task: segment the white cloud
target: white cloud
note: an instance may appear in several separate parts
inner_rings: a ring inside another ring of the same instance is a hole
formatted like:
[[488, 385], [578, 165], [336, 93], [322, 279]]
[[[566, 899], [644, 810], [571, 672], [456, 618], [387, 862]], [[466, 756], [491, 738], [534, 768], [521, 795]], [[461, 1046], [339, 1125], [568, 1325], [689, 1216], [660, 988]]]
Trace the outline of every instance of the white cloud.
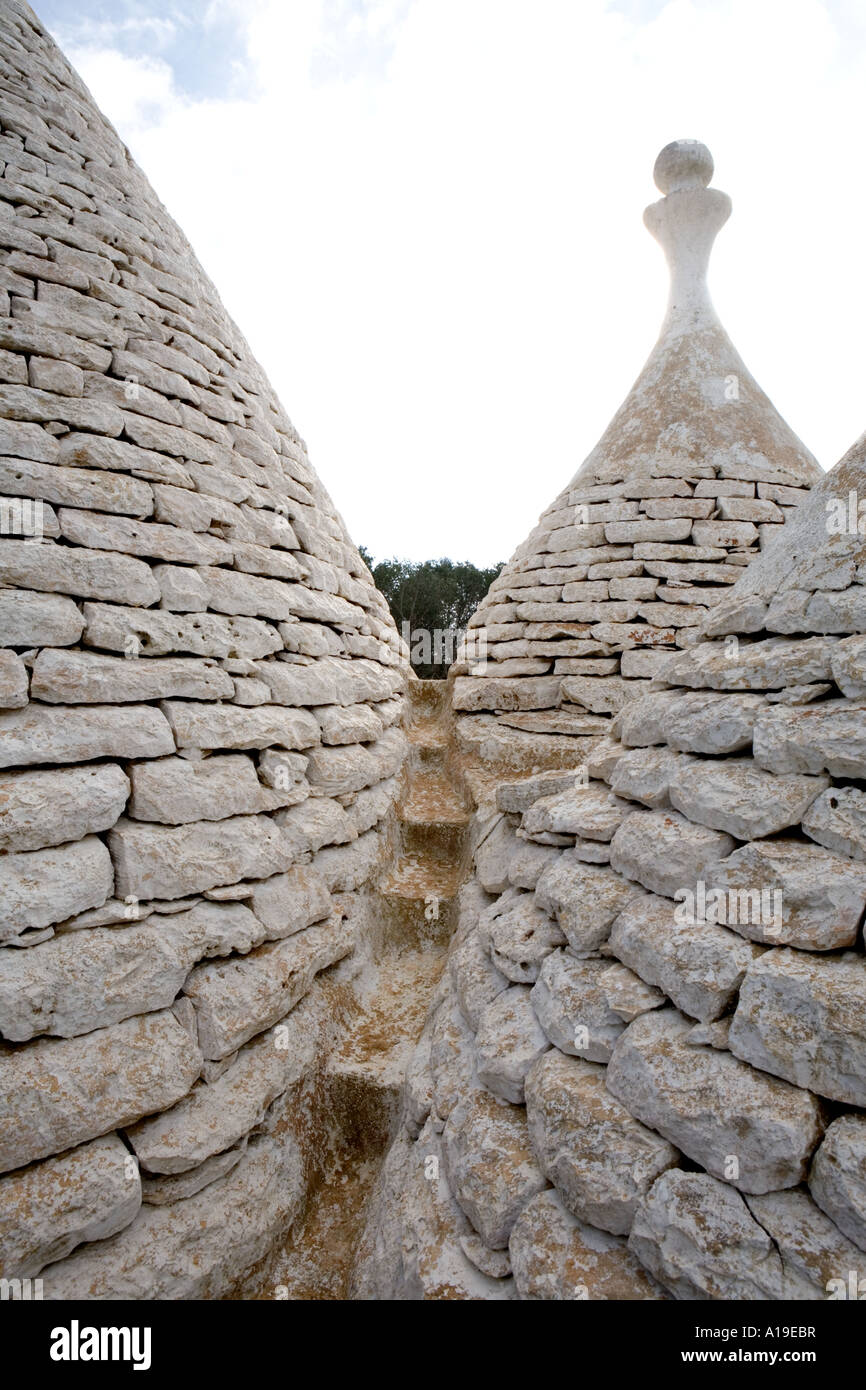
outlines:
[[655, 196], [650, 171], [659, 147], [680, 135], [706, 140], [717, 159], [715, 183], [734, 198], [734, 215], [720, 236], [710, 275], [717, 307], [749, 367], [805, 441], [829, 467], [866, 424], [860, 410], [863, 221], [864, 217], [862, 96], [866, 59], [856, 8], [813, 0], [672, 0], [641, 19], [594, 0], [376, 0], [217, 0], [210, 19], [236, 18], [236, 52], [255, 99], [189, 98], [161, 60], [131, 60], [102, 46], [77, 45], [70, 55], [184, 229], [308, 441], [314, 462], [354, 533], [376, 553], [494, 560], [508, 556], [594, 444], [649, 353], [662, 316], [667, 281], [661, 253], [641, 226], [642, 207]]

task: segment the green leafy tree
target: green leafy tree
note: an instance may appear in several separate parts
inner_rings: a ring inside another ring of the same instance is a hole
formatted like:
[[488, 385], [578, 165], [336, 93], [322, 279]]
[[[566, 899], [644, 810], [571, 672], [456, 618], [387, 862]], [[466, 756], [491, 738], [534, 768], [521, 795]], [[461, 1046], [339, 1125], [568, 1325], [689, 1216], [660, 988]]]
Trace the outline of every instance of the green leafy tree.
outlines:
[[416, 674], [423, 679], [445, 678], [468, 620], [503, 567], [502, 563], [483, 570], [467, 561], [455, 562], [446, 558], [421, 562], [415, 562], [393, 558], [377, 561], [361, 546], [360, 553], [370, 569], [377, 586], [386, 598], [398, 629], [409, 645]]

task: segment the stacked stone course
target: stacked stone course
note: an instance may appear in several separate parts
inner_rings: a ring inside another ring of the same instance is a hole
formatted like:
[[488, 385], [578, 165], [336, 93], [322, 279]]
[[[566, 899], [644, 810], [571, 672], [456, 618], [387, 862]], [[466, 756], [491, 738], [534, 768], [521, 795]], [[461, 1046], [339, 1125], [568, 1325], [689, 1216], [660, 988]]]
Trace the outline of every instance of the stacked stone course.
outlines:
[[309, 1081], [334, 1018], [315, 977], [352, 952], [364, 911], [357, 891], [375, 869], [406, 743], [400, 728], [408, 666], [386, 605], [308, 459], [305, 447], [181, 234], [84, 87], [26, 4], [2, 0], [0, 29], [0, 803], [0, 1275], [43, 1278], [46, 1297], [217, 1297], [286, 1230], [303, 1202]]

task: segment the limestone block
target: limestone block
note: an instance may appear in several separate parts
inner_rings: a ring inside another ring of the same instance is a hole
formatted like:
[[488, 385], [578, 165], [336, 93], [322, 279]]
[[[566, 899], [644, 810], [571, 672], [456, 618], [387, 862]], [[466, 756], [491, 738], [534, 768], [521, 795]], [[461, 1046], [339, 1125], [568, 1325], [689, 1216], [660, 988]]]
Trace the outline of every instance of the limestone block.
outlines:
[[247, 878], [263, 878], [291, 867], [293, 860], [292, 850], [272, 820], [266, 815], [253, 816], [233, 816], [217, 822], [201, 821], [179, 826], [150, 825], [122, 818], [109, 833], [109, 845], [115, 869], [115, 888], [120, 897], [171, 899]]
[[27, 704], [29, 683], [27, 669], [16, 653], [8, 649], [0, 651], [0, 708], [21, 708]]
[[752, 964], [744, 980], [729, 1037], [731, 1052], [756, 1066], [830, 1099], [859, 1106], [866, 1106], [866, 971], [859, 955], [824, 959], [786, 948], [766, 952]]
[[62, 536], [73, 544], [99, 550], [138, 555], [172, 563], [205, 565], [231, 562], [233, 555], [231, 547], [217, 537], [184, 530], [179, 527], [76, 509], [60, 508], [59, 519]]
[[552, 1181], [565, 1207], [579, 1220], [615, 1234], [628, 1234], [639, 1199], [663, 1171], [677, 1162], [677, 1149], [641, 1124], [605, 1088], [605, 1068], [552, 1050], [545, 1054], [532, 1068], [526, 1080], [526, 1106], [532, 1149], [545, 1175]]
[[524, 986], [510, 986], [487, 1005], [480, 1017], [476, 1036], [477, 1066], [478, 1077], [494, 1095], [505, 1101], [522, 1105], [524, 1098], [524, 1079], [530, 1067], [550, 1045], [547, 1037], [541, 1028], [530, 1000], [530, 990]]
[[508, 869], [508, 880], [510, 885], [528, 890], [534, 890], [542, 873], [552, 863], [558, 858], [558, 847], [539, 844], [528, 840], [513, 852]]
[[90, 834], [110, 828], [122, 813], [129, 793], [129, 780], [117, 764], [98, 764], [59, 770], [22, 771], [0, 774], [0, 849], [8, 851], [27, 851], [79, 840]]
[[228, 1055], [250, 1039], [285, 1017], [308, 991], [317, 973], [349, 954], [354, 944], [352, 927], [336, 914], [325, 923], [313, 926], [288, 938], [261, 946], [244, 959], [198, 965], [189, 975], [183, 992], [195, 1005], [200, 1045], [205, 1056], [215, 1060]]
[[159, 588], [146, 562], [123, 555], [110, 554], [80, 546], [70, 547], [51, 540], [40, 541], [5, 539], [0, 555], [0, 582], [8, 585], [144, 607], [159, 601]]
[[832, 649], [831, 672], [832, 678], [843, 694], [850, 698], [861, 698], [866, 696], [866, 637], [859, 634], [839, 640]]
[[136, 1165], [118, 1135], [111, 1134], [1, 1178], [0, 1185], [0, 1278], [25, 1278], [39, 1275], [45, 1266], [63, 1258], [81, 1243], [107, 1239], [132, 1222], [141, 1204], [141, 1185]]
[[325, 846], [349, 843], [357, 838], [357, 834], [344, 808], [335, 800], [322, 797], [310, 797], [302, 803], [276, 813], [273, 818], [296, 858], [318, 852]]
[[262, 1122], [268, 1108], [276, 1098], [311, 1072], [315, 1062], [318, 1040], [301, 1003], [287, 1019], [261, 1035], [240, 1050], [231, 1065], [210, 1083], [199, 1081], [187, 1095], [170, 1109], [141, 1121], [126, 1130], [126, 1136], [146, 1173], [175, 1174], [189, 1171], [243, 1139]]
[[[711, 873], [712, 886], [727, 896], [727, 924], [743, 936], [776, 945], [788, 945], [811, 951], [829, 950], [854, 944], [866, 902], [866, 867], [820, 847], [794, 839], [776, 839], [746, 843]], [[764, 896], [759, 905], [758, 896], [764, 889]]]
[[279, 650], [283, 644], [276, 630], [267, 624], [254, 619], [193, 612], [191, 616], [158, 609], [125, 608], [106, 604], [86, 603], [83, 608], [86, 627], [84, 639], [88, 646], [126, 653], [131, 649], [152, 657], [178, 653], [220, 658], [260, 658]]
[[628, 1246], [644, 1268], [678, 1300], [775, 1300], [782, 1297], [782, 1273], [780, 1256], [772, 1240], [751, 1214], [745, 1201], [734, 1188], [706, 1174], [670, 1169], [657, 1180], [637, 1208]]
[[0, 768], [45, 763], [79, 762], [102, 757], [127, 759], [153, 757], [175, 752], [174, 739], [165, 718], [158, 710], [146, 705], [130, 705], [119, 709], [108, 706], [48, 706], [31, 702], [25, 709], [0, 713]]
[[400, 770], [406, 748], [405, 737], [400, 729], [392, 728], [385, 731], [377, 741], [367, 746], [363, 744], [312, 748], [308, 756], [307, 777], [316, 794], [333, 797], [355, 792], [394, 775]]
[[475, 851], [475, 869], [476, 875], [483, 888], [489, 893], [502, 893], [509, 887], [509, 871], [512, 859], [519, 846], [514, 829], [505, 816], [496, 822], [490, 832]]
[[608, 1090], [634, 1115], [669, 1140], [711, 1174], [748, 1193], [770, 1191], [802, 1182], [822, 1130], [823, 1112], [815, 1097], [748, 1065], [730, 1053], [689, 1046], [686, 1040], [692, 1024], [673, 1008], [644, 1014], [633, 1022], [617, 1040], [606, 1075]]
[[834, 1120], [827, 1130], [824, 1139], [815, 1156], [809, 1178], [809, 1188], [813, 1199], [845, 1236], [866, 1252], [866, 1116], [849, 1114]]
[[543, 676], [505, 679], [459, 677], [455, 680], [452, 700], [453, 708], [458, 711], [499, 710], [527, 710], [556, 708], [560, 702], [560, 677]]
[[110, 473], [36, 462], [0, 458], [0, 493], [33, 498], [57, 505], [79, 508], [93, 508], [106, 513], [127, 513], [135, 517], [145, 517], [153, 511], [153, 492], [148, 483]]
[[682, 697], [676, 692], [657, 691], [650, 695], [640, 695], [624, 707], [617, 721], [617, 736], [625, 747], [643, 747], [666, 743], [666, 731], [668, 718]]
[[507, 894], [481, 916], [480, 929], [487, 936], [492, 962], [507, 978], [515, 983], [529, 984], [535, 981], [545, 956], [558, 946], [565, 944], [565, 937], [557, 925], [536, 903], [531, 894], [519, 894], [512, 898]]
[[562, 1052], [594, 1062], [608, 1063], [614, 1042], [625, 1026], [621, 1017], [610, 1006], [603, 978], [611, 968], [606, 960], [577, 960], [565, 950], [556, 950], [546, 957], [529, 997], [544, 1036]]
[[670, 806], [669, 789], [672, 776], [692, 762], [691, 756], [666, 747], [649, 746], [623, 750], [610, 771], [609, 780], [611, 788], [620, 797], [639, 802], [654, 810]]
[[129, 771], [133, 791], [127, 815], [136, 820], [176, 825], [202, 820], [220, 820], [228, 817], [272, 810], [292, 799], [289, 792], [277, 792], [259, 782], [254, 762], [243, 754], [214, 754], [195, 763], [178, 756], [131, 764]]
[[38, 593], [32, 590], [7, 588], [0, 591], [0, 645], [10, 647], [65, 646], [78, 641], [84, 626], [82, 614], [71, 598]]
[[760, 951], [724, 927], [710, 922], [681, 922], [673, 904], [666, 898], [647, 896], [628, 904], [613, 923], [609, 943], [611, 951], [644, 981], [664, 991], [682, 1012], [704, 1022], [712, 1021], [725, 1013], [735, 999], [747, 969]]
[[579, 1221], [566, 1209], [555, 1190], [547, 1190], [532, 1198], [515, 1222], [509, 1242], [509, 1250], [519, 1299], [531, 1301], [564, 1301], [576, 1299], [626, 1300], [630, 1301], [665, 1298], [663, 1293], [628, 1249], [624, 1240]]
[[111, 860], [105, 846], [97, 836], [90, 835], [78, 842], [29, 851], [7, 853], [0, 857], [0, 941], [14, 938], [25, 930], [45, 927], [87, 909], [100, 906], [112, 893], [114, 882]]
[[674, 898], [679, 890], [693, 888], [697, 880], [713, 881], [717, 864], [734, 850], [735, 843], [731, 836], [702, 826], [695, 826], [675, 811], [636, 811], [624, 820], [611, 841], [611, 867], [618, 873], [639, 883], [651, 892]]
[[41, 651], [34, 664], [31, 690], [32, 698], [50, 703], [119, 703], [154, 700], [173, 696], [209, 700], [231, 697], [234, 685], [228, 674], [212, 662], [187, 658], [152, 658], [143, 656], [127, 659], [71, 649]]
[[621, 823], [633, 808], [599, 783], [576, 786], [564, 792], [540, 798], [523, 814], [522, 829], [528, 836], [540, 832], [550, 832], [567, 835], [578, 835], [591, 840], [610, 841]]
[[291, 750], [307, 748], [319, 741], [319, 725], [307, 711], [271, 705], [250, 708], [232, 705], [166, 700], [160, 706], [174, 734], [178, 749], [263, 749], [274, 745]]
[[866, 702], [851, 700], [829, 700], [813, 706], [792, 707], [779, 705], [766, 706], [761, 712], [754, 726], [754, 757], [759, 766], [776, 773], [813, 773], [829, 772], [832, 776], [861, 778], [866, 776], [866, 721]]
[[525, 1109], [504, 1104], [482, 1089], [476, 1089], [451, 1110], [442, 1135], [442, 1149], [448, 1181], [455, 1198], [487, 1245], [494, 1249], [505, 1249], [515, 1221], [528, 1200], [547, 1186], [546, 1181], [532, 1153]]
[[835, 852], [861, 861], [866, 860], [866, 793], [854, 787], [834, 786], [821, 794], [811, 805], [802, 820], [802, 829], [811, 839]]
[[207, 595], [204, 586], [195, 571], [182, 565], [157, 564], [152, 567], [152, 571], [159, 585], [161, 597], [160, 602], [161, 607], [172, 612], [186, 613], [191, 612], [204, 612], [207, 607]]
[[738, 642], [735, 650], [726, 642], [705, 642], [695, 649], [678, 655], [665, 669], [663, 677], [668, 684], [728, 691], [754, 691], [780, 689], [790, 685], [830, 680], [839, 644], [835, 638], [819, 636], [794, 640], [777, 637], [755, 642]]
[[748, 1205], [753, 1215], [774, 1242], [781, 1258], [782, 1275], [781, 1300], [818, 1301], [861, 1298], [864, 1290], [862, 1253], [813, 1202], [804, 1190], [775, 1192], [748, 1197]]
[[0, 1140], [0, 1173], [67, 1149], [171, 1105], [184, 1096], [201, 1071], [202, 1059], [200, 1049], [170, 1009], [126, 1020], [73, 1039], [41, 1039], [26, 1047], [0, 1052], [0, 1097], [6, 1121]]
[[85, 928], [60, 934], [25, 951], [0, 953], [0, 1035], [12, 1041], [24, 1041], [39, 1034], [70, 1037], [108, 1026], [129, 1017], [169, 1007], [178, 994], [190, 969], [201, 957], [248, 951], [265, 939], [265, 929], [247, 908], [238, 903], [205, 903], [173, 916], [153, 915], [131, 925]]
[[453, 945], [448, 955], [448, 970], [458, 1004], [468, 1024], [476, 1032], [486, 1008], [509, 987], [509, 979], [491, 960], [488, 946], [485, 939], [477, 932], [470, 932], [459, 944]]
[[252, 910], [267, 929], [267, 938], [271, 940], [287, 937], [329, 916], [333, 909], [331, 895], [321, 875], [315, 868], [296, 866], [284, 874], [276, 874], [254, 885], [251, 900]]
[[315, 866], [327, 887], [333, 893], [352, 892], [362, 887], [379, 868], [382, 854], [382, 841], [376, 830], [370, 830], [346, 845], [330, 846], [321, 850], [316, 857]]
[[87, 1247], [54, 1266], [45, 1277], [44, 1297], [51, 1300], [86, 1299], [178, 1300], [218, 1298], [229, 1293], [241, 1275], [265, 1256], [272, 1246], [275, 1231], [289, 1229], [302, 1207], [305, 1187], [302, 1157], [295, 1139], [289, 1134], [279, 1137], [264, 1136], [252, 1139], [247, 1151], [231, 1172], [199, 1193], [167, 1206], [144, 1205], [134, 1223], [110, 1239]]
[[669, 786], [671, 804], [692, 822], [726, 832], [741, 840], [770, 835], [800, 823], [809, 806], [828, 785], [828, 778], [791, 775], [783, 776], [765, 772], [749, 759], [732, 759], [724, 762], [701, 760], [681, 767], [673, 772]]
[[[676, 698], [664, 713], [667, 743], [679, 751], [717, 756], [746, 749], [751, 742], [756, 724], [764, 716], [766, 708], [760, 696], [751, 694], [693, 692]], [[774, 768], [775, 771], [804, 771], [821, 769]]]
[[345, 707], [334, 705], [315, 707], [312, 712], [320, 723], [322, 742], [327, 745], [340, 745], [371, 742], [377, 740], [383, 732], [383, 725], [375, 710], [365, 705], [356, 705]]
[[538, 906], [555, 917], [573, 951], [579, 955], [593, 954], [608, 938], [613, 921], [629, 901], [641, 895], [642, 890], [606, 868], [583, 863], [568, 850], [541, 875], [535, 890], [535, 900]]
[[430, 1067], [432, 1079], [432, 1113], [441, 1132], [441, 1121], [446, 1120], [454, 1107], [472, 1091], [481, 1088], [475, 1070], [476, 1053], [474, 1042], [474, 1029], [469, 1026], [456, 1000], [449, 992], [445, 996], [437, 1010], [431, 1027], [430, 1050]]

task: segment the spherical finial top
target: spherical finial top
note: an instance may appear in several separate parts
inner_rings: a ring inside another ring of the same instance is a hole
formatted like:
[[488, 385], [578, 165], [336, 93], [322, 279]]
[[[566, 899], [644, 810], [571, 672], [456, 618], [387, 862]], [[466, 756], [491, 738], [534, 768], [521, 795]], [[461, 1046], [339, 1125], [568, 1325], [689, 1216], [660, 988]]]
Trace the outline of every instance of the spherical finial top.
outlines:
[[710, 150], [700, 142], [692, 140], [676, 140], [663, 148], [656, 159], [653, 172], [654, 182], [661, 192], [666, 194], [683, 189], [705, 187], [709, 184], [715, 169]]

